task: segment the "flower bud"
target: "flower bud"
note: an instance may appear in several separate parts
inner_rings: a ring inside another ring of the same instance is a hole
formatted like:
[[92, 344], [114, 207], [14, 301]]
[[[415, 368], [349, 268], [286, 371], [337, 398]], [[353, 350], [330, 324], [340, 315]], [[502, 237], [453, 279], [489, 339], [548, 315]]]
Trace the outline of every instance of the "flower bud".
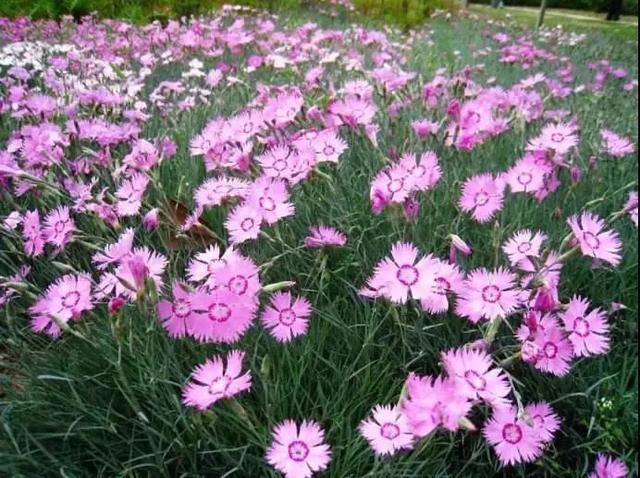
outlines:
[[158, 209], [154, 208], [147, 212], [143, 218], [142, 221], [143, 226], [149, 231], [155, 230], [159, 225], [159, 218]]

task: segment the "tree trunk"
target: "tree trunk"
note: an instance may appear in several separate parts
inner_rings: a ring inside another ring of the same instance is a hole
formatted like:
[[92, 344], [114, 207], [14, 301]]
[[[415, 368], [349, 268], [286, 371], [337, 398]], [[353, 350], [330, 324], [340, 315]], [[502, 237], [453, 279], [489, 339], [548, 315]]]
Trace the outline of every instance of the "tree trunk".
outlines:
[[606, 19], [610, 21], [616, 21], [620, 20], [621, 12], [622, 12], [623, 0], [609, 0], [609, 6], [608, 13]]
[[547, 0], [542, 0], [541, 2], [539, 14], [537, 22], [536, 28], [541, 28], [544, 22], [544, 19], [547, 6]]

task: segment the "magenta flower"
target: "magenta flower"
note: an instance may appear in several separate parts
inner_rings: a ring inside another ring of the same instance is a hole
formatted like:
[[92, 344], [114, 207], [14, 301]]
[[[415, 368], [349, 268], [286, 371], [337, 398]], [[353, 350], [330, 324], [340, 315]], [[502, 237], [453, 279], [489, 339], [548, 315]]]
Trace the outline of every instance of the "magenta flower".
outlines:
[[149, 182], [148, 177], [141, 173], [134, 173], [127, 179], [123, 180], [120, 186], [115, 193], [115, 195], [118, 199], [116, 206], [117, 212], [119, 216], [123, 217], [136, 215], [140, 210], [142, 203], [142, 199]]
[[366, 439], [376, 455], [380, 456], [389, 455], [393, 455], [401, 450], [407, 450], [413, 448], [414, 442], [414, 436], [410, 430], [408, 419], [397, 406], [385, 405], [377, 405], [372, 411], [372, 417], [362, 421], [359, 427], [360, 434]]
[[159, 320], [167, 331], [170, 337], [177, 338], [184, 337], [187, 333], [187, 325], [192, 315], [191, 298], [191, 294], [180, 283], [175, 282], [172, 289], [173, 295], [173, 302], [165, 299], [160, 300], [156, 307]]
[[257, 297], [262, 287], [260, 280], [258, 267], [251, 258], [243, 256], [238, 253], [233, 254], [229, 254], [223, 267], [217, 270], [213, 278], [206, 284], [211, 288], [223, 287], [249, 303], [254, 303], [257, 305]]
[[144, 139], [138, 139], [133, 145], [131, 152], [123, 158], [123, 163], [131, 168], [145, 171], [149, 170], [159, 162], [160, 157], [156, 146]]
[[248, 301], [225, 288], [221, 288], [211, 291], [202, 290], [194, 293], [191, 298], [191, 306], [194, 313], [190, 317], [187, 324], [187, 332], [198, 340], [225, 343], [231, 343], [240, 339], [252, 324], [255, 316], [255, 303]]
[[552, 442], [556, 432], [560, 429], [561, 420], [548, 403], [543, 401], [544, 402], [531, 403], [526, 406], [524, 410], [526, 417], [533, 421], [533, 426], [537, 433], [540, 439], [544, 443], [548, 443]]
[[539, 231], [533, 232], [527, 229], [523, 229], [515, 232], [511, 238], [501, 247], [508, 257], [510, 264], [514, 267], [518, 267], [523, 268], [528, 271], [534, 267], [529, 258], [539, 258], [541, 249], [543, 242], [547, 239], [547, 235]]
[[260, 177], [250, 186], [249, 193], [247, 197], [247, 204], [253, 208], [260, 216], [259, 216], [270, 225], [275, 224], [280, 219], [293, 215], [295, 211], [293, 204], [289, 202], [289, 195], [285, 181], [266, 177]]
[[32, 329], [37, 332], [43, 332], [53, 337], [59, 336], [61, 332], [60, 324], [65, 324], [70, 320], [78, 320], [83, 312], [93, 309], [91, 294], [91, 277], [86, 274], [73, 275], [69, 274], [61, 277], [48, 287], [45, 293], [39, 297], [35, 304], [29, 309], [32, 318], [31, 325]]
[[294, 299], [290, 292], [276, 292], [271, 298], [270, 305], [265, 308], [261, 319], [264, 325], [272, 336], [280, 342], [288, 342], [299, 336], [306, 334], [308, 327], [308, 320], [312, 312], [311, 304], [306, 298], [302, 297]]
[[233, 350], [226, 355], [226, 367], [221, 356], [214, 356], [196, 367], [191, 375], [190, 380], [182, 390], [182, 402], [187, 406], [196, 408], [202, 411], [206, 410], [220, 400], [229, 398], [251, 389], [251, 374], [249, 370], [242, 375], [242, 362], [246, 353]]
[[315, 160], [313, 156], [301, 152], [294, 148], [284, 144], [280, 144], [269, 149], [264, 153], [255, 158], [260, 166], [263, 174], [267, 177], [285, 180], [292, 184], [296, 184], [306, 177], [310, 171], [312, 166], [309, 160]]
[[618, 459], [599, 453], [597, 459], [594, 470], [589, 474], [587, 478], [625, 478], [629, 475], [629, 471], [625, 463]]
[[606, 315], [601, 309], [597, 308], [587, 314], [587, 310], [590, 306], [590, 302], [582, 297], [574, 296], [570, 301], [565, 311], [560, 313], [560, 317], [568, 334], [568, 338], [573, 346], [574, 353], [577, 357], [604, 354], [610, 349], [609, 326]]
[[483, 351], [461, 348], [450, 350], [442, 355], [442, 362], [448, 376], [454, 381], [457, 391], [471, 400], [483, 400], [494, 407], [503, 407], [510, 403], [507, 397], [511, 390], [508, 380], [502, 369], [493, 367], [491, 356]]
[[567, 221], [570, 227], [583, 255], [589, 256], [607, 262], [613, 266], [617, 266], [621, 261], [621, 257], [620, 252], [622, 248], [622, 243], [617, 232], [613, 230], [605, 230], [606, 225], [603, 219], [596, 215], [590, 212], [585, 212], [580, 216], [575, 215], [570, 217]]
[[379, 297], [384, 296], [397, 303], [404, 303], [408, 300], [410, 293], [412, 298], [418, 300], [425, 297], [429, 284], [428, 258], [418, 259], [418, 250], [414, 244], [398, 242], [392, 246], [391, 257], [387, 257], [378, 263], [374, 270], [373, 276], [367, 281], [367, 287], [378, 292], [375, 296]]
[[494, 320], [500, 317], [505, 318], [515, 312], [521, 301], [520, 292], [516, 287], [516, 276], [507, 269], [501, 268], [491, 271], [481, 268], [473, 270], [469, 273], [458, 295], [458, 300], [456, 308], [456, 312], [459, 316], [464, 317], [475, 323], [481, 320]]
[[627, 138], [618, 135], [612, 131], [607, 129], [603, 129], [600, 131], [602, 138], [602, 150], [611, 156], [619, 158], [635, 152], [635, 146], [631, 140]]
[[427, 120], [422, 120], [418, 121], [414, 121], [410, 124], [413, 131], [420, 139], [424, 139], [431, 135], [436, 135], [440, 129], [440, 125], [436, 122], [431, 121]]
[[158, 208], [153, 208], [146, 213], [142, 219], [142, 223], [144, 227], [147, 231], [152, 231], [156, 229], [159, 225], [159, 212]]
[[377, 109], [374, 103], [357, 97], [351, 96], [343, 100], [339, 100], [335, 101], [329, 105], [329, 112], [338, 119], [338, 124], [344, 123], [353, 128], [359, 125], [368, 125], [372, 123], [376, 113]]
[[380, 213], [387, 205], [392, 203], [399, 204], [403, 203], [415, 189], [414, 179], [403, 166], [397, 165], [396, 166], [385, 168], [376, 175], [371, 184], [370, 191], [370, 199], [374, 214]]
[[309, 235], [305, 238], [304, 243], [306, 247], [311, 248], [334, 247], [342, 247], [347, 243], [347, 238], [345, 234], [333, 227], [321, 225], [317, 225], [309, 227]]
[[530, 425], [523, 419], [519, 418], [517, 409], [513, 406], [494, 409], [492, 418], [487, 421], [483, 429], [483, 434], [496, 453], [500, 462], [503, 466], [534, 461], [542, 455], [543, 441], [535, 427]]
[[285, 478], [311, 478], [314, 473], [324, 470], [328, 467], [331, 457], [330, 447], [325, 442], [325, 433], [316, 422], [304, 420], [299, 426], [292, 420], [286, 420], [274, 427], [272, 435], [273, 440], [266, 452], [265, 458], [269, 464], [284, 474]]
[[257, 239], [260, 233], [262, 221], [261, 213], [251, 206], [244, 204], [236, 207], [230, 212], [225, 223], [225, 227], [228, 231], [231, 243], [235, 245], [240, 244], [248, 240], [252, 240]]
[[407, 379], [405, 384], [407, 395], [402, 401], [402, 410], [409, 422], [410, 429], [413, 434], [421, 438], [427, 436], [440, 426], [450, 431], [455, 431], [459, 428], [461, 419], [465, 418], [471, 410], [473, 404], [465, 395], [460, 393], [455, 384], [451, 379], [427, 376], [422, 377], [411, 373]]
[[461, 196], [459, 202], [460, 207], [466, 212], [471, 213], [473, 218], [480, 223], [486, 222], [493, 218], [495, 214], [503, 208], [504, 194], [504, 185], [501, 181], [494, 178], [491, 174], [486, 173], [471, 177], [464, 183]]
[[69, 208], [65, 206], [62, 206], [48, 213], [44, 221], [44, 227], [43, 231], [46, 242], [51, 244], [60, 249], [62, 249], [73, 240], [73, 235], [76, 230], [75, 224], [72, 218], [70, 217]]
[[22, 227], [23, 247], [26, 254], [30, 257], [39, 257], [44, 251], [45, 241], [43, 232], [41, 228], [40, 218], [38, 210], [24, 212]]
[[277, 128], [281, 128], [286, 126], [294, 120], [302, 108], [304, 100], [299, 91], [295, 91], [297, 92], [289, 94], [284, 93], [279, 95], [276, 97], [269, 100], [264, 108], [262, 117], [264, 121], [272, 124]]

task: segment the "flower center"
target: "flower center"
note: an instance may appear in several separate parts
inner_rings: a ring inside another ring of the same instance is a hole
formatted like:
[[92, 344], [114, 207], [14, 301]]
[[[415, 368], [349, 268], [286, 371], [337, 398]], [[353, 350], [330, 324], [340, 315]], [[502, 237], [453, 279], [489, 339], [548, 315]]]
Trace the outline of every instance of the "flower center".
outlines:
[[451, 285], [450, 283], [446, 278], [442, 277], [438, 277], [435, 281], [436, 284], [435, 291], [437, 294], [444, 295], [451, 289]]
[[208, 393], [212, 395], [221, 395], [225, 396], [231, 383], [232, 379], [225, 375], [220, 377], [213, 379], [208, 388]]
[[308, 457], [309, 453], [309, 447], [302, 441], [297, 440], [290, 443], [288, 447], [288, 452], [289, 456], [293, 461], [298, 462], [302, 462]]
[[191, 309], [189, 304], [187, 300], [181, 299], [177, 299], [172, 306], [173, 314], [180, 318], [186, 317], [190, 313]]
[[519, 183], [523, 185], [527, 185], [531, 182], [533, 178], [531, 174], [527, 172], [523, 172], [518, 175], [517, 179]]
[[412, 286], [416, 284], [419, 278], [419, 273], [416, 268], [410, 265], [403, 265], [398, 269], [397, 274], [397, 278], [403, 285], [408, 286]]
[[334, 147], [330, 145], [326, 145], [323, 149], [323, 154], [326, 156], [330, 156], [334, 154], [335, 153], [335, 149]]
[[559, 133], [555, 133], [551, 135], [551, 140], [557, 143], [560, 143], [564, 141], [565, 140], [565, 136], [563, 134]]
[[232, 278], [228, 283], [228, 287], [234, 294], [239, 295], [243, 295], [247, 291], [248, 287], [248, 279], [241, 275], [239, 275]]
[[482, 191], [481, 191], [476, 194], [474, 198], [474, 202], [476, 206], [482, 206], [486, 205], [489, 201], [489, 196], [486, 192]]
[[418, 178], [422, 178], [425, 174], [426, 173], [426, 169], [422, 166], [416, 166], [411, 170], [410, 174]]
[[259, 204], [261, 208], [267, 211], [274, 211], [276, 207], [275, 202], [269, 197], [261, 197], [259, 200]]
[[399, 179], [393, 179], [388, 183], [387, 187], [389, 192], [394, 193], [398, 192], [399, 191], [403, 188], [403, 181]]
[[498, 287], [494, 285], [490, 285], [483, 288], [482, 293], [482, 297], [485, 302], [494, 303], [498, 302], [501, 297], [501, 292]]
[[241, 223], [240, 227], [244, 232], [248, 232], [249, 231], [254, 227], [255, 223], [255, 221], [251, 218], [245, 218]]
[[251, 132], [253, 129], [253, 124], [252, 122], [248, 122], [247, 124], [246, 122], [243, 128], [243, 132], [247, 134]]
[[80, 300], [80, 294], [76, 291], [72, 291], [64, 296], [62, 302], [62, 303], [65, 308], [72, 308], [76, 306]]
[[287, 164], [285, 160], [281, 159], [277, 159], [273, 164], [273, 168], [278, 172], [281, 172], [285, 170], [287, 168]]
[[517, 248], [518, 252], [523, 253], [523, 254], [531, 250], [532, 246], [530, 242], [526, 241], [521, 243], [517, 246]]
[[66, 222], [64, 221], [57, 221], [54, 226], [54, 230], [56, 234], [59, 234], [63, 232], [65, 228]]
[[232, 316], [232, 311], [230, 307], [223, 303], [213, 303], [208, 309], [208, 316], [210, 320], [218, 322], [225, 322]]
[[583, 233], [583, 238], [586, 244], [592, 249], [596, 249], [600, 247], [600, 241], [597, 236], [592, 233], [587, 231]]
[[470, 370], [464, 372], [464, 377], [468, 384], [473, 388], [478, 391], [483, 391], [486, 387], [486, 380], [479, 374], [476, 371]]
[[386, 423], [381, 426], [380, 432], [381, 436], [387, 439], [392, 440], [400, 435], [400, 428], [396, 424], [390, 423]]
[[297, 318], [296, 314], [295, 313], [292, 309], [288, 308], [289, 309], [284, 309], [279, 312], [279, 316], [278, 319], [280, 323], [286, 326], [292, 326], [296, 320]]
[[577, 317], [574, 322], [573, 332], [579, 336], [584, 338], [590, 335], [590, 326], [589, 322], [582, 317]]
[[558, 351], [558, 347], [552, 342], [548, 342], [544, 345], [543, 349], [543, 352], [546, 358], [551, 359], [555, 358], [557, 355]]
[[502, 431], [502, 435], [504, 440], [510, 444], [514, 445], [520, 442], [523, 437], [523, 433], [521, 427], [515, 424], [509, 424], [505, 425]]

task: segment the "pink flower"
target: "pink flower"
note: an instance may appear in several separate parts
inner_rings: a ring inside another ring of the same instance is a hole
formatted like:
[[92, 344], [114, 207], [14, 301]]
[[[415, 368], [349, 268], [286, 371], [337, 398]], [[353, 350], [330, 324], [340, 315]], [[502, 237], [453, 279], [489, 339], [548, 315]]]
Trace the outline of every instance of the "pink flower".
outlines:
[[543, 401], [544, 402], [531, 403], [526, 406], [524, 410], [525, 415], [533, 422], [533, 426], [537, 433], [540, 439], [544, 443], [548, 443], [552, 442], [555, 434], [560, 428], [561, 420], [555, 413], [552, 408], [551, 405]]
[[370, 193], [370, 198], [374, 214], [381, 212], [387, 204], [393, 203], [402, 204], [415, 189], [414, 178], [409, 174], [405, 168], [400, 165], [386, 168], [379, 172], [373, 180], [371, 184]]
[[275, 224], [280, 219], [293, 215], [295, 211], [293, 204], [289, 202], [289, 195], [285, 182], [281, 180], [265, 177], [260, 177], [251, 185], [247, 199], [247, 204], [251, 206], [260, 216], [265, 221], [270, 225]]
[[432, 314], [436, 314], [446, 312], [449, 308], [449, 294], [457, 293], [464, 284], [464, 274], [453, 264], [447, 263], [439, 259], [428, 256], [429, 283], [424, 295], [420, 301], [422, 309]]
[[295, 337], [306, 334], [308, 327], [308, 318], [310, 317], [312, 310], [310, 302], [305, 297], [299, 297], [294, 300], [290, 292], [277, 292], [271, 298], [270, 306], [266, 307], [262, 315], [262, 321], [264, 325], [275, 339], [281, 342], [289, 342]]
[[362, 421], [359, 427], [360, 433], [368, 442], [371, 447], [377, 456], [393, 455], [399, 451], [413, 448], [414, 442], [414, 437], [410, 430], [408, 419], [397, 406], [383, 405], [378, 405], [372, 411], [372, 417]]
[[119, 199], [116, 205], [117, 212], [119, 216], [123, 217], [136, 215], [139, 211], [142, 204], [142, 199], [149, 181], [148, 177], [141, 173], [133, 173], [129, 179], [124, 179], [114, 195]]
[[386, 296], [392, 301], [398, 303], [405, 303], [408, 299], [410, 293], [413, 299], [419, 300], [425, 296], [429, 285], [429, 273], [428, 268], [429, 262], [427, 258], [418, 259], [418, 250], [414, 244], [398, 242], [392, 246], [391, 257], [384, 258], [376, 267], [372, 276], [368, 281], [367, 286], [379, 291], [379, 296]]
[[311, 248], [321, 248], [326, 246], [339, 247], [343, 247], [347, 241], [346, 235], [340, 231], [330, 226], [317, 225], [309, 227], [309, 234], [304, 241], [306, 247]]
[[235, 350], [231, 350], [226, 357], [226, 367], [221, 356], [214, 356], [196, 367], [191, 375], [190, 380], [182, 390], [182, 402], [187, 406], [193, 407], [203, 411], [209, 408], [219, 400], [229, 398], [251, 389], [251, 374], [249, 370], [242, 375], [242, 362], [246, 353]]
[[77, 230], [74, 222], [69, 213], [69, 207], [63, 206], [52, 211], [45, 217], [44, 224], [44, 236], [47, 242], [55, 246], [60, 249], [62, 249], [73, 240], [73, 233]]
[[109, 265], [120, 261], [121, 259], [130, 254], [133, 244], [135, 231], [131, 228], [127, 228], [120, 236], [116, 243], [107, 245], [104, 248], [103, 252], [96, 253], [92, 258], [93, 262], [99, 270], [106, 269]]
[[331, 453], [329, 446], [325, 442], [325, 433], [316, 422], [304, 420], [299, 427], [293, 420], [286, 420], [273, 428], [273, 440], [266, 452], [266, 461], [284, 474], [285, 478], [311, 478], [314, 473], [326, 469], [330, 461]]
[[536, 369], [558, 376], [564, 376], [569, 372], [574, 354], [572, 345], [568, 338], [566, 333], [561, 327], [556, 317], [551, 314], [546, 314], [538, 321], [532, 322], [526, 326], [522, 325], [516, 334], [522, 343], [522, 348], [521, 352], [523, 360], [534, 365]]
[[605, 313], [601, 309], [597, 308], [587, 314], [587, 310], [590, 305], [589, 301], [579, 296], [574, 296], [569, 303], [566, 310], [560, 314], [565, 329], [568, 334], [568, 338], [573, 346], [574, 353], [577, 357], [604, 354], [610, 349], [609, 326]]
[[442, 362], [448, 375], [454, 382], [459, 393], [472, 400], [482, 399], [494, 407], [503, 407], [509, 403], [507, 397], [511, 390], [508, 380], [502, 369], [498, 368], [492, 368], [492, 361], [490, 355], [483, 351], [461, 348], [450, 350], [442, 355]]
[[351, 96], [343, 100], [339, 100], [335, 101], [329, 105], [329, 112], [338, 119], [338, 124], [345, 123], [354, 129], [357, 125], [368, 125], [372, 123], [377, 110], [375, 104], [369, 101]]
[[190, 316], [187, 325], [188, 334], [201, 341], [210, 341], [222, 343], [231, 343], [240, 339], [252, 324], [255, 316], [255, 303], [237, 295], [225, 288], [220, 288], [210, 291], [202, 290], [194, 293], [191, 298], [191, 307], [195, 313]]
[[159, 212], [158, 208], [153, 208], [146, 213], [142, 220], [143, 225], [147, 231], [152, 231], [156, 229], [159, 225]]
[[238, 253], [228, 255], [225, 263], [214, 275], [208, 282], [207, 287], [214, 288], [222, 287], [226, 288], [234, 294], [243, 299], [248, 303], [255, 303], [257, 306], [258, 295], [262, 287], [260, 280], [258, 267], [253, 260]]
[[43, 332], [53, 337], [57, 337], [62, 332], [59, 323], [65, 324], [70, 320], [78, 320], [82, 313], [93, 308], [91, 296], [91, 277], [86, 274], [73, 275], [69, 274], [61, 277], [48, 287], [45, 293], [39, 297], [35, 304], [29, 309], [32, 317], [31, 326], [34, 331]]
[[225, 267], [231, 261], [239, 254], [231, 247], [226, 250], [224, 254], [220, 255], [220, 248], [216, 245], [211, 245], [206, 251], [195, 254], [189, 262], [187, 269], [187, 277], [190, 282], [198, 283], [204, 281], [208, 284], [213, 285], [217, 283], [216, 278], [216, 273]]
[[210, 178], [199, 186], [195, 192], [194, 198], [197, 205], [203, 208], [215, 207], [219, 205], [225, 200], [238, 197], [243, 199], [248, 191], [249, 184], [245, 181], [235, 178], [223, 176], [215, 178]]
[[416, 155], [412, 153], [408, 153], [402, 156], [400, 160], [399, 165], [404, 168], [412, 179], [411, 183], [413, 191], [425, 191], [434, 187], [441, 177], [442, 173], [436, 154], [431, 151], [427, 151], [420, 156], [419, 160], [416, 159]]
[[609, 263], [613, 266], [617, 266], [622, 259], [620, 253], [622, 245], [617, 232], [613, 230], [605, 230], [606, 225], [603, 219], [598, 216], [587, 211], [580, 216], [575, 215], [570, 217], [567, 221], [570, 227], [583, 255], [589, 256]]
[[316, 131], [312, 130], [305, 132], [301, 138], [295, 141], [296, 146], [303, 148], [309, 148], [315, 152], [315, 163], [329, 162], [332, 163], [338, 163], [340, 157], [347, 149], [347, 143], [339, 136], [335, 130], [329, 129], [325, 129], [320, 131]]
[[123, 158], [123, 164], [135, 169], [142, 170], [149, 170], [159, 162], [159, 154], [157, 148], [153, 144], [148, 141], [143, 139], [139, 139], [134, 144], [130, 153]]
[[579, 138], [577, 134], [578, 127], [569, 123], [558, 123], [556, 124], [548, 124], [542, 128], [541, 134], [530, 141], [527, 147], [527, 151], [538, 151], [553, 150], [559, 156], [565, 156], [579, 144]]
[[502, 209], [504, 197], [504, 186], [502, 182], [495, 179], [491, 174], [486, 173], [471, 177], [464, 183], [461, 196], [459, 202], [460, 207], [466, 212], [471, 213], [473, 218], [480, 223], [488, 222], [496, 213]]
[[465, 395], [461, 394], [452, 380], [439, 377], [434, 378], [430, 376], [421, 377], [412, 373], [407, 379], [406, 384], [407, 396], [402, 402], [402, 410], [409, 422], [410, 429], [413, 434], [421, 438], [427, 436], [439, 427], [452, 431], [458, 430], [460, 420], [470, 412], [473, 404]]
[[430, 135], [436, 135], [440, 127], [438, 123], [426, 120], [422, 120], [418, 121], [414, 121], [411, 123], [411, 127], [415, 134], [421, 139], [425, 139]]
[[[154, 283], [157, 290], [161, 290], [163, 283], [162, 277], [168, 261], [166, 257], [146, 247], [136, 248], [128, 255], [123, 257], [120, 262], [114, 273], [116, 278], [115, 288], [116, 296], [122, 295], [132, 300], [135, 300], [137, 292], [143, 285], [143, 281], [148, 278]], [[138, 290], [131, 290], [129, 286], [133, 286]]]
[[275, 178], [285, 180], [292, 184], [298, 183], [308, 175], [313, 165], [310, 161], [316, 160], [311, 152], [311, 156], [288, 145], [280, 144], [269, 149], [264, 153], [256, 157], [256, 160], [259, 164], [264, 175], [271, 178]]
[[235, 245], [242, 243], [248, 240], [257, 239], [260, 233], [262, 221], [261, 213], [253, 207], [249, 205], [244, 204], [236, 207], [230, 212], [224, 226], [228, 231], [231, 243]]
[[502, 249], [508, 257], [510, 264], [514, 267], [518, 267], [523, 262], [526, 270], [530, 270], [533, 265], [529, 258], [536, 258], [540, 257], [540, 250], [543, 243], [547, 238], [546, 234], [536, 231], [535, 233], [527, 229], [516, 231], [511, 238], [503, 245]]
[[483, 434], [496, 453], [500, 462], [503, 466], [526, 462], [533, 462], [542, 455], [543, 442], [536, 428], [527, 424], [525, 420], [518, 417], [518, 412], [514, 406], [494, 409], [492, 418], [487, 421], [483, 430]]
[[600, 131], [602, 138], [602, 150], [611, 156], [619, 158], [635, 152], [635, 146], [630, 139], [622, 137], [607, 129], [603, 129]]
[[187, 324], [192, 315], [191, 298], [191, 294], [180, 283], [176, 282], [173, 286], [173, 302], [165, 299], [160, 300], [156, 308], [159, 320], [167, 331], [170, 337], [179, 338], [184, 337], [187, 333]]
[[629, 215], [633, 223], [638, 227], [638, 193], [639, 192], [635, 191], [630, 192], [626, 203], [624, 209]]
[[494, 320], [500, 317], [504, 318], [512, 314], [520, 304], [520, 292], [516, 287], [516, 276], [507, 269], [501, 268], [491, 271], [481, 268], [471, 271], [468, 275], [463, 286], [460, 291], [456, 309], [456, 313], [462, 317], [468, 318], [471, 322], [476, 323], [482, 319], [487, 320]]
[[30, 257], [37, 257], [43, 253], [45, 244], [44, 234], [41, 228], [39, 212], [35, 210], [33, 211], [27, 211], [24, 215], [22, 227], [23, 245], [26, 254]]
[[627, 478], [629, 471], [625, 463], [618, 459], [599, 453], [593, 472], [589, 474], [587, 478]]
[[270, 99], [265, 106], [263, 113], [263, 120], [274, 125], [277, 128], [282, 128], [292, 122], [301, 110], [303, 105], [303, 98], [299, 91], [291, 94], [281, 94], [275, 98]]
[[466, 256], [471, 255], [473, 251], [472, 247], [468, 244], [462, 238], [455, 234], [450, 234], [448, 237], [450, 241], [449, 260], [451, 264], [457, 264], [457, 253], [459, 252]]
[[529, 153], [513, 165], [506, 173], [506, 180], [510, 187], [512, 192], [519, 192], [534, 193], [544, 186], [545, 175], [551, 172], [549, 169], [542, 167], [535, 156]]

